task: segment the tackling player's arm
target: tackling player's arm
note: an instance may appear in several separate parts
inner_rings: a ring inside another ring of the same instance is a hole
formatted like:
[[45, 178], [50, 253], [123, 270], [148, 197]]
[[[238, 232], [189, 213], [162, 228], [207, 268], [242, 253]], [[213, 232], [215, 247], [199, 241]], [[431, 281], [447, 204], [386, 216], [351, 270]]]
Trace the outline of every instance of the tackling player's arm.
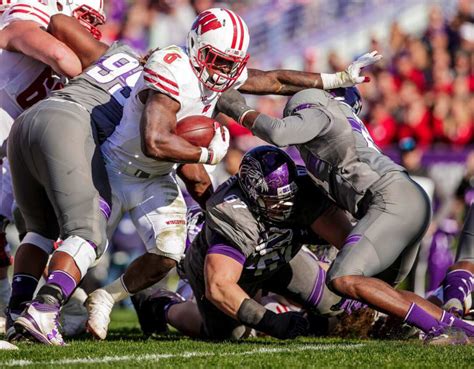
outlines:
[[82, 70], [85, 69], [102, 56], [108, 50], [109, 46], [95, 39], [91, 33], [77, 21], [77, 19], [62, 14], [58, 14], [51, 17], [48, 30], [56, 39], [62, 42], [66, 45], [76, 54], [80, 61]]
[[248, 69], [248, 77], [245, 83], [238, 90], [245, 93], [262, 95], [267, 94], [291, 95], [304, 89], [313, 88], [326, 89], [330, 89], [353, 86], [357, 84], [371, 81], [368, 77], [360, 75], [361, 69], [378, 61], [383, 57], [375, 51], [363, 55], [349, 65], [346, 70], [332, 74], [320, 73], [314, 73], [290, 70], [281, 70], [265, 71], [254, 69]]
[[215, 253], [211, 253], [206, 256], [205, 263], [205, 276], [206, 298], [210, 301], [226, 314], [238, 321], [238, 312], [240, 307], [244, 300], [250, 298], [248, 295], [238, 284], [243, 268], [242, 264], [236, 260], [226, 255]]
[[[229, 316], [249, 327], [278, 338], [283, 339], [295, 338], [295, 337], [306, 334], [308, 326], [306, 319], [297, 313], [291, 312], [280, 314], [276, 314], [264, 307], [248, 295], [238, 284], [243, 268], [242, 263], [231, 257], [218, 253], [208, 253], [205, 260], [205, 272], [206, 298], [222, 311]], [[220, 247], [226, 247], [230, 250], [231, 246], [221, 245], [217, 245]]]
[[185, 185], [187, 190], [193, 199], [199, 204], [202, 209], [205, 209], [206, 202], [209, 198], [213, 192], [213, 188], [211, 180], [207, 172], [202, 164], [182, 164], [177, 168], [177, 172], [178, 176], [182, 179]]
[[50, 66], [59, 74], [69, 77], [74, 77], [82, 72], [81, 62], [73, 50], [47, 32], [36, 22], [27, 20], [18, 20], [10, 23], [4, 29], [0, 31], [0, 48], [5, 49], [9, 51], [21, 53]]
[[237, 121], [238, 123], [251, 130], [254, 135], [268, 142], [281, 147], [298, 144], [306, 143], [318, 135], [330, 122], [329, 117], [321, 111], [316, 109], [312, 109], [312, 113], [311, 120], [305, 119], [303, 114], [290, 115], [281, 119], [271, 117], [263, 113], [257, 111], [247, 105], [244, 97], [237, 90], [229, 90], [221, 95], [217, 104], [217, 110]]

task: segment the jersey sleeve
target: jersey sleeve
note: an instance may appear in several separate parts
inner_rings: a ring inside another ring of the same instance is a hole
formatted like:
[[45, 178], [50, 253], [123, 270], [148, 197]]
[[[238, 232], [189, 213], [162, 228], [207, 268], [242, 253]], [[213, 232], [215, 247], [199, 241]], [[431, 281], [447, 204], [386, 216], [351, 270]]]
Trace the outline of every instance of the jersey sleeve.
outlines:
[[50, 18], [54, 13], [50, 7], [37, 0], [22, 0], [13, 5], [6, 10], [1, 19], [1, 26], [2, 28], [15, 21], [21, 20], [32, 21], [38, 23], [40, 27], [47, 28], [50, 22]]
[[160, 92], [176, 100], [181, 103], [180, 98], [180, 88], [177, 76], [179, 73], [179, 65], [182, 64], [175, 60], [181, 58], [180, 50], [173, 51], [170, 47], [162, 50], [155, 51], [150, 57], [144, 67], [143, 75], [144, 83], [146, 87]]

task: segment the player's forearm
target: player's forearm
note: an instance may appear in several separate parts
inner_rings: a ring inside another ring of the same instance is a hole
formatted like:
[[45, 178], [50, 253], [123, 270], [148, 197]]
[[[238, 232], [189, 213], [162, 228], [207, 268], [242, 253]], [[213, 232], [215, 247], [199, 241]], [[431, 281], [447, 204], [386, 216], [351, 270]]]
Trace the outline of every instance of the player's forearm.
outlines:
[[247, 293], [240, 288], [237, 283], [223, 280], [216, 276], [216, 278], [209, 278], [206, 284], [206, 298], [210, 301], [220, 310], [229, 316], [235, 319], [238, 319], [238, 311], [243, 301], [250, 298]]
[[319, 73], [314, 73], [286, 70], [262, 71], [255, 69], [248, 69], [249, 75], [247, 81], [238, 90], [244, 93], [262, 95], [268, 94], [287, 95], [291, 95], [304, 89], [311, 88], [323, 88], [322, 80]]
[[147, 134], [142, 141], [142, 152], [148, 157], [157, 160], [181, 163], [198, 163], [201, 156], [201, 148], [193, 145], [180, 137], [171, 133], [152, 133]]
[[41, 29], [34, 22], [22, 21], [18, 21], [9, 25], [6, 30], [7, 32], [5, 49], [15, 52], [21, 53], [52, 67], [58, 73], [67, 77], [74, 77], [82, 72], [82, 66], [79, 59], [72, 50], [49, 34]]
[[178, 176], [182, 179], [189, 193], [194, 200], [204, 209], [206, 202], [210, 196], [213, 192], [213, 188], [211, 180], [207, 172], [202, 164], [184, 164], [178, 167], [177, 172]]

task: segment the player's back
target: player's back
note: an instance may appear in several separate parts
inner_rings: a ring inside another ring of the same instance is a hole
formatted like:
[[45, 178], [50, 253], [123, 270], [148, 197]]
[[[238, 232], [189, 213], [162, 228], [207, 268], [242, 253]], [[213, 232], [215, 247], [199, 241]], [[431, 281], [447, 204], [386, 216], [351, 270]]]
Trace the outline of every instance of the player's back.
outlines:
[[78, 104], [85, 108], [91, 115], [91, 119], [98, 135], [99, 142], [103, 142], [114, 130], [122, 118], [124, 105], [140, 75], [142, 68], [140, 64], [140, 58], [129, 46], [114, 43], [102, 57], [73, 79], [62, 89], [51, 94], [51, 99], [64, 99]]
[[[364, 124], [353, 112], [350, 106], [342, 102], [335, 100], [327, 93], [321, 90], [309, 89], [295, 94], [289, 101], [285, 109], [285, 114], [289, 115], [292, 111], [303, 116], [306, 124], [321, 124], [318, 135], [304, 144], [297, 145], [309, 173], [314, 181], [333, 199], [342, 207], [349, 211], [355, 216], [358, 212], [358, 203], [365, 195], [368, 189], [386, 173], [394, 171], [404, 171], [404, 168], [396, 164], [389, 158], [380, 152], [379, 148], [374, 143]], [[312, 106], [308, 110], [307, 103]]]
[[[48, 66], [34, 59], [23, 54], [0, 49], [0, 116], [2, 123], [11, 126], [13, 120], [25, 110], [39, 101], [47, 97], [50, 91], [63, 87], [64, 80], [58, 75]], [[36, 22], [40, 27], [47, 28], [49, 23], [50, 17], [57, 12], [55, 2], [49, 1], [27, 0], [17, 1], [11, 0], [12, 5], [8, 7], [0, 17], [0, 30], [4, 28], [14, 21], [28, 20]], [[4, 3], [9, 0], [1, 0]]]
[[200, 82], [194, 73], [186, 53], [181, 47], [171, 46], [152, 53], [145, 66], [143, 72], [133, 90], [130, 97], [125, 106], [122, 121], [109, 139], [105, 142], [102, 148], [105, 155], [114, 161], [131, 165], [135, 168], [151, 174], [158, 175], [169, 173], [173, 169], [174, 163], [159, 161], [146, 157], [141, 150], [140, 121], [145, 105], [139, 98], [140, 92], [149, 89], [157, 91], [166, 95], [180, 103], [180, 108], [177, 114], [177, 120], [192, 115], [201, 115], [212, 116], [219, 94], [205, 88]]

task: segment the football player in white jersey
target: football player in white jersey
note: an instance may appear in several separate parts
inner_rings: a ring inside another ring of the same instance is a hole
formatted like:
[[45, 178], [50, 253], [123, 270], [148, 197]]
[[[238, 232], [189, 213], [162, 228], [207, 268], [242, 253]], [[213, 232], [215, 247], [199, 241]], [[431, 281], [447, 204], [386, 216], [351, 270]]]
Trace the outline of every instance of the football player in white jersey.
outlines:
[[365, 78], [359, 75], [361, 68], [376, 61], [380, 56], [373, 54], [352, 64], [346, 71], [333, 74], [320, 74], [279, 70], [269, 72], [247, 69], [249, 36], [247, 26], [239, 16], [230, 10], [217, 8], [204, 11], [196, 18], [188, 35], [187, 50], [174, 46], [154, 51], [149, 58], [142, 74], [125, 106], [121, 123], [102, 146], [102, 152], [106, 163], [113, 194], [112, 213], [109, 223], [109, 233], [113, 230], [124, 212], [128, 211], [149, 252], [135, 260], [121, 277], [106, 287], [93, 292], [85, 303], [89, 313], [88, 328], [94, 336], [102, 339], [106, 337], [110, 313], [114, 303], [156, 283], [181, 259], [184, 250], [186, 230], [186, 207], [181, 193], [175, 179], [174, 169], [177, 163], [217, 164], [225, 155], [228, 147], [228, 131], [224, 128], [216, 128], [214, 137], [208, 148], [192, 145], [174, 133], [177, 121], [191, 115], [213, 116], [216, 103], [221, 93], [231, 88], [254, 94], [291, 94], [308, 86], [320, 88], [331, 88], [364, 82]]
[[[47, 96], [49, 92], [62, 87], [66, 77], [73, 77], [82, 71], [81, 62], [71, 49], [48, 33], [43, 31], [48, 27], [50, 16], [61, 12], [76, 18], [96, 37], [101, 36], [96, 26], [104, 22], [103, 5], [103, 0], [64, 0], [60, 1], [44, 0], [0, 0], [0, 70], [0, 157], [4, 162], [3, 168], [0, 168], [0, 174], [8, 170], [5, 144], [14, 120], [26, 109]], [[7, 273], [10, 258], [6, 249], [5, 233], [0, 229], [1, 250], [0, 255], [0, 314], [1, 316], [10, 294], [10, 286], [8, 282]], [[11, 220], [11, 210], [13, 200], [9, 172], [1, 179], [2, 191], [0, 211], [0, 224], [6, 219]]]

